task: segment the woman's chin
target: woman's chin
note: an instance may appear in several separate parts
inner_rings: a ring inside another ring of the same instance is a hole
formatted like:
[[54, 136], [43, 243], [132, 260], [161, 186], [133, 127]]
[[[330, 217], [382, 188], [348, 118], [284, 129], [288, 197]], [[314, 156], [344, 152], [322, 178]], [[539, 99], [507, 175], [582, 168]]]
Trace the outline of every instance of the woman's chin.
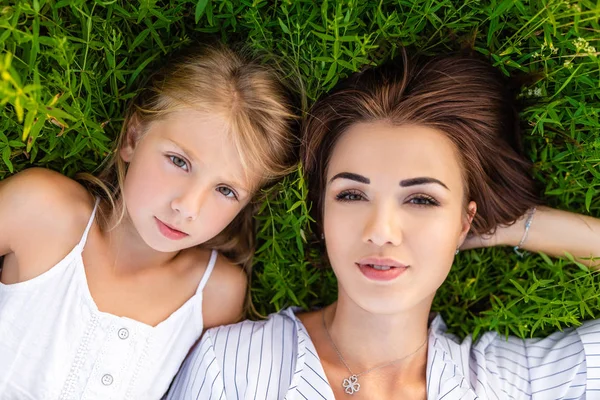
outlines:
[[407, 292], [402, 292], [398, 290], [379, 290], [373, 291], [363, 291], [351, 293], [346, 292], [345, 296], [340, 296], [339, 300], [344, 301], [341, 297], [347, 297], [348, 300], [367, 313], [374, 315], [382, 315], [395, 316], [410, 313], [421, 313], [428, 314], [434, 297], [435, 293], [428, 296], [423, 296], [422, 292], [418, 293], [413, 291]]

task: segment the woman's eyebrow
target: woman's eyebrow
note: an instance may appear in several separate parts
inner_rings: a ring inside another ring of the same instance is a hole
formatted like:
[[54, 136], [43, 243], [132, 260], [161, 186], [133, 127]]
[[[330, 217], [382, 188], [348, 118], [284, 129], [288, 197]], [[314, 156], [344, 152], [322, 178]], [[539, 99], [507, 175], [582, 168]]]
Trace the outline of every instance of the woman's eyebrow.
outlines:
[[347, 179], [355, 181], [366, 184], [370, 184], [370, 179], [361, 175], [349, 172], [341, 172], [332, 177], [329, 182], [330, 183], [336, 179]]
[[402, 187], [406, 187], [418, 185], [429, 184], [438, 184], [442, 186], [448, 190], [450, 190], [445, 184], [437, 179], [429, 177], [416, 177], [418, 178], [413, 178], [407, 179], [400, 181], [400, 186]]

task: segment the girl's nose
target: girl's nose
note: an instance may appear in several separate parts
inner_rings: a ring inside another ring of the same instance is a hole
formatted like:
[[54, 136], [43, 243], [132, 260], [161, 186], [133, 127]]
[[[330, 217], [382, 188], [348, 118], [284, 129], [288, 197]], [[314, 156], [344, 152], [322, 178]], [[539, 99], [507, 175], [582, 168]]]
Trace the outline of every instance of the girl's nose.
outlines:
[[174, 198], [171, 203], [171, 208], [175, 211], [180, 214], [182, 218], [192, 221], [196, 220], [202, 208], [207, 196], [207, 190], [202, 188], [190, 188]]

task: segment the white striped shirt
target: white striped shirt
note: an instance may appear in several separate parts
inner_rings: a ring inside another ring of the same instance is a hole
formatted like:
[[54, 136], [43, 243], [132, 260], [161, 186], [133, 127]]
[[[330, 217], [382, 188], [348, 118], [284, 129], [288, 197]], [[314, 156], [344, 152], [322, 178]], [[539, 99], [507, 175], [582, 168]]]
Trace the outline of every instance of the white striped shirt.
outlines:
[[[439, 315], [432, 321], [429, 332], [426, 380], [428, 399], [490, 399], [494, 400], [515, 399], [600, 399], [600, 321], [590, 321], [575, 329], [567, 329], [542, 339], [521, 339], [509, 336], [508, 340], [494, 332], [485, 333], [474, 344], [470, 336], [461, 342], [448, 332], [442, 319]], [[334, 400], [334, 395], [314, 346], [305, 328], [292, 308], [271, 315], [266, 321], [245, 321], [237, 324], [210, 329], [188, 356], [166, 396], [167, 400], [176, 399], [228, 400], [237, 399]]]

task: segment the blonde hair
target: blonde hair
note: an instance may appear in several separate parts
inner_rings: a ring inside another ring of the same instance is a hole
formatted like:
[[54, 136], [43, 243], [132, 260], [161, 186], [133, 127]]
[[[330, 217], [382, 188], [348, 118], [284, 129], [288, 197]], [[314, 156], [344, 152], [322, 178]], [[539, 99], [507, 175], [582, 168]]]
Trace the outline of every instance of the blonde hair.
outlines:
[[[128, 131], [134, 123], [143, 131], [153, 122], [175, 111], [183, 109], [194, 109], [202, 112], [219, 113], [229, 120], [229, 136], [235, 145], [245, 170], [260, 174], [260, 187], [254, 188], [256, 192], [290, 172], [296, 163], [297, 138], [294, 132], [298, 121], [292, 106], [290, 91], [275, 71], [262, 65], [257, 58], [252, 58], [243, 52], [236, 52], [221, 45], [203, 48], [167, 65], [149, 78], [148, 84], [142, 89], [129, 106], [113, 153], [97, 176], [82, 173], [77, 176], [93, 194], [102, 198], [106, 207], [117, 216], [117, 225], [126, 213], [121, 196], [127, 165], [121, 158], [118, 151], [126, 141]], [[233, 262], [242, 265], [249, 275], [255, 244], [255, 231], [253, 217], [257, 202], [250, 202], [221, 233], [201, 246], [219, 250]], [[101, 214], [103, 228], [107, 228], [107, 215]]]

